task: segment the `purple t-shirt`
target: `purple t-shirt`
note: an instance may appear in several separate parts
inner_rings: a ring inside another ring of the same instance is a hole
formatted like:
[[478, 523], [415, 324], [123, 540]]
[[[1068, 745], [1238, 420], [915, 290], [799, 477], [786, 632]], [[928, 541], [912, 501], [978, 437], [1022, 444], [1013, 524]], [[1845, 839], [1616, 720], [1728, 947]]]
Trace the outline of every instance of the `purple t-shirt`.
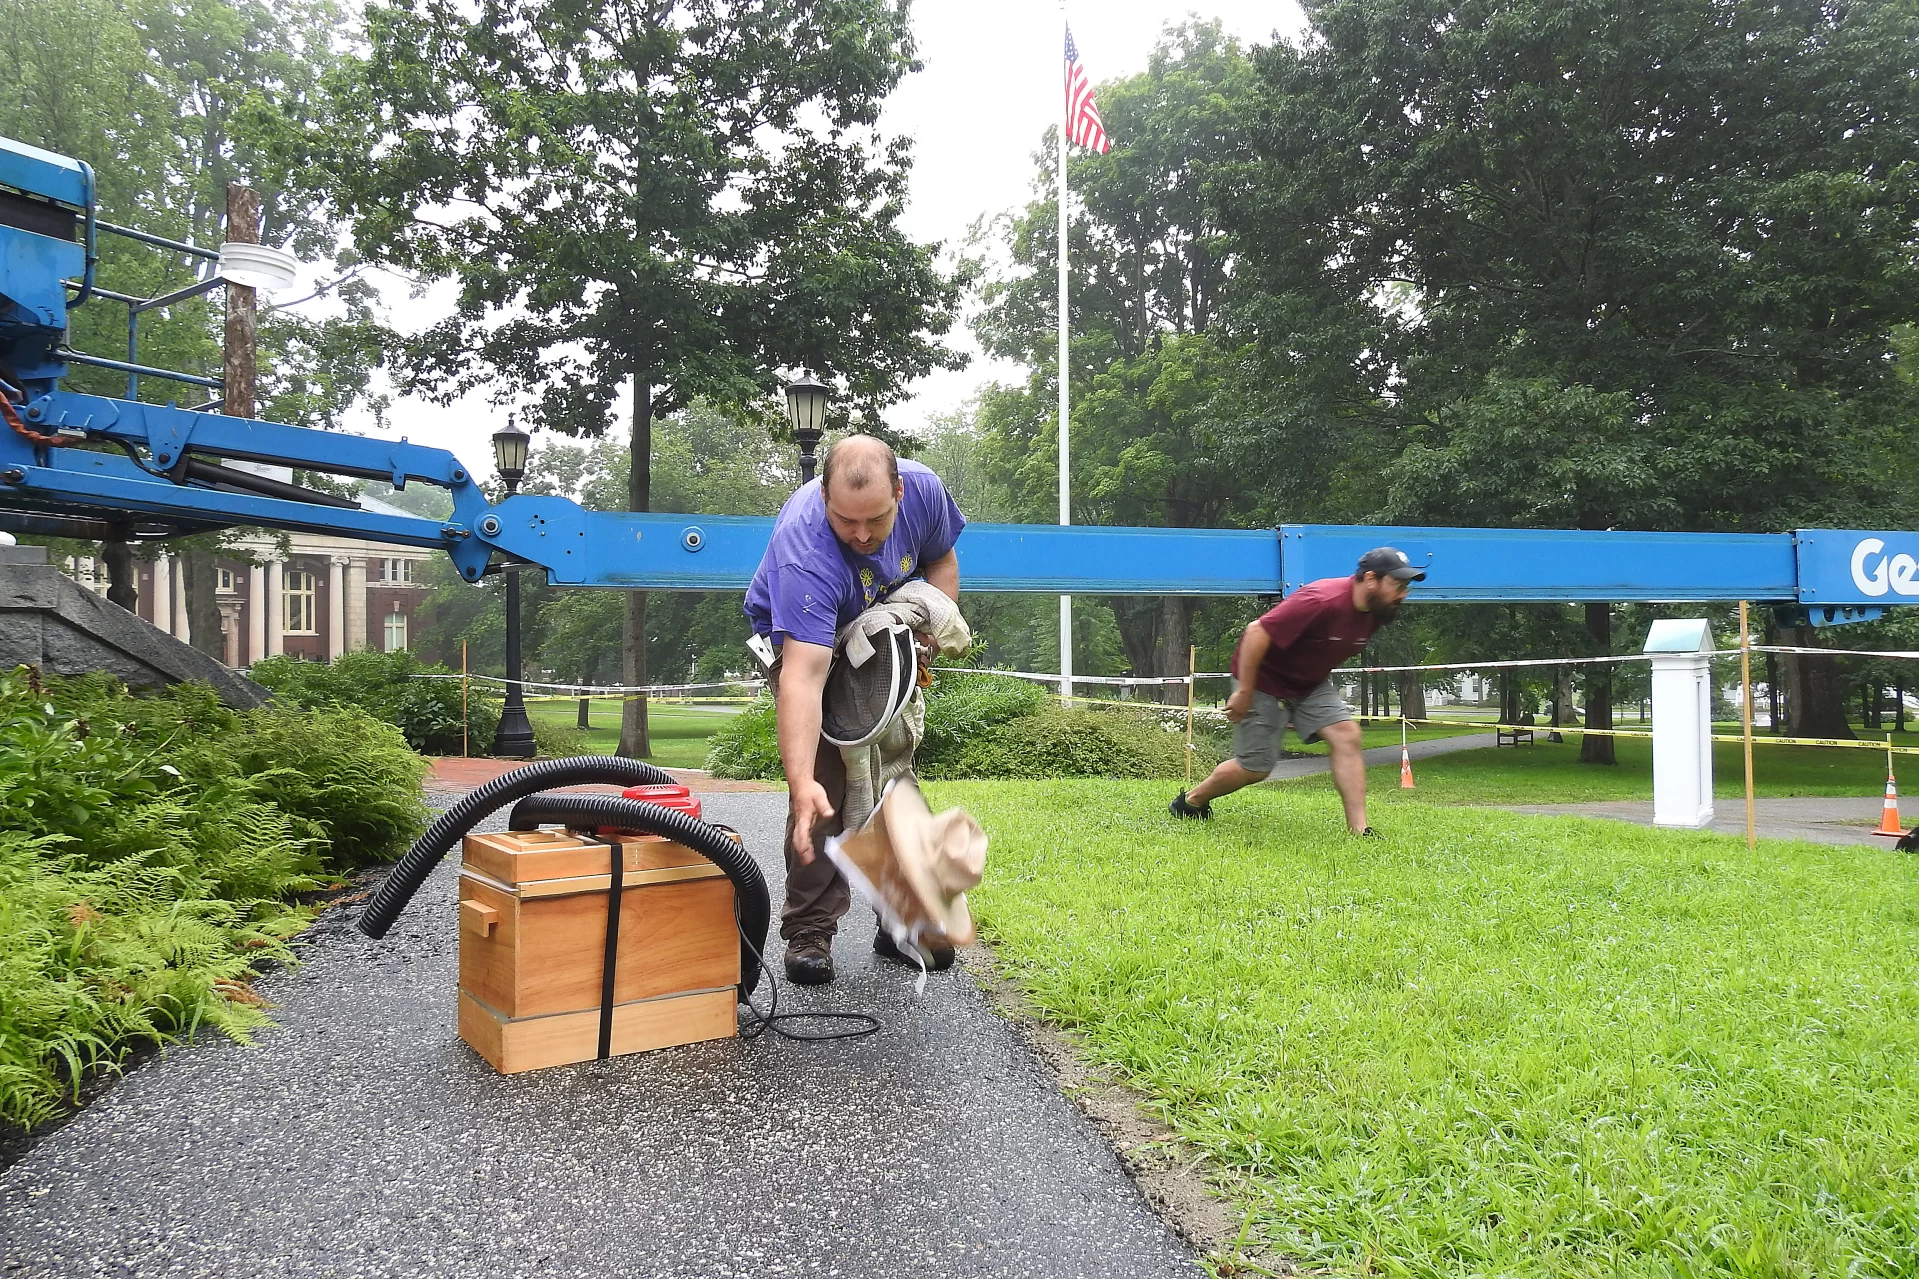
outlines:
[[787, 637], [830, 648], [839, 628], [914, 576], [921, 576], [925, 564], [942, 559], [953, 547], [967, 522], [937, 476], [923, 464], [902, 459], [898, 464], [903, 492], [892, 532], [874, 556], [858, 555], [835, 536], [829, 523], [819, 480], [808, 481], [787, 500], [778, 517], [767, 549], [745, 596], [745, 610], [754, 632], [782, 643]]

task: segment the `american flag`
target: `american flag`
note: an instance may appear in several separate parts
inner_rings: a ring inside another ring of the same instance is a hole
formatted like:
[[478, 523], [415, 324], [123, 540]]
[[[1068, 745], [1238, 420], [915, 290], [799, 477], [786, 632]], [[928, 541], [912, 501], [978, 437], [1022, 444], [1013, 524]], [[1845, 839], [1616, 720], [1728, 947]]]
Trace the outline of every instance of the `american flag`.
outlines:
[[1066, 108], [1067, 136], [1069, 141], [1100, 154], [1107, 153], [1110, 145], [1095, 103], [1093, 89], [1078, 56], [1076, 47], [1068, 27], [1065, 34]]

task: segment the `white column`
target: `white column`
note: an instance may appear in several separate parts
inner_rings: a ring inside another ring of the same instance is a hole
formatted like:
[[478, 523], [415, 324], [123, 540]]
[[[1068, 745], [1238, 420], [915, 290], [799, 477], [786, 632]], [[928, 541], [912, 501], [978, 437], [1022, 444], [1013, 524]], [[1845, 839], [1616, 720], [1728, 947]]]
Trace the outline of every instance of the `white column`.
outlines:
[[284, 655], [284, 634], [283, 561], [270, 560], [266, 566], [265, 606], [266, 610], [266, 653], [270, 656]]
[[265, 565], [256, 563], [249, 567], [247, 601], [248, 633], [245, 662], [248, 666], [266, 656], [266, 643], [267, 619], [269, 608]]
[[346, 652], [363, 651], [367, 646], [368, 619], [367, 614], [367, 559], [363, 556], [353, 556], [346, 561], [345, 609]]
[[172, 634], [172, 574], [170, 557], [163, 555], [155, 558], [152, 567], [152, 622], [164, 633]]
[[337, 557], [329, 559], [328, 593], [328, 661], [335, 661], [342, 655], [345, 624], [345, 592], [344, 572], [346, 561], [342, 558]]
[[173, 607], [174, 627], [173, 634], [183, 642], [192, 643], [184, 568], [182, 564], [176, 564], [172, 577], [173, 581]]
[[1714, 817], [1710, 656], [1713, 642], [1705, 619], [1663, 619], [1653, 623], [1644, 651], [1651, 655], [1651, 686], [1654, 780], [1654, 826], [1692, 829], [1709, 828]]

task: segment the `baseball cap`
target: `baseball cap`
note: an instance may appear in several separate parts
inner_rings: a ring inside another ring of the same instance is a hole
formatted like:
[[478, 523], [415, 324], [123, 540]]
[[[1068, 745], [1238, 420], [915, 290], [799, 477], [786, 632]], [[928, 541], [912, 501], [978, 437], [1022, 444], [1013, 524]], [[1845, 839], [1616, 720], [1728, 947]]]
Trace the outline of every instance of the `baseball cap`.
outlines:
[[1373, 572], [1383, 577], [1392, 577], [1405, 582], [1423, 581], [1426, 575], [1423, 570], [1411, 565], [1405, 553], [1393, 547], [1383, 546], [1367, 551], [1358, 561], [1357, 573]]

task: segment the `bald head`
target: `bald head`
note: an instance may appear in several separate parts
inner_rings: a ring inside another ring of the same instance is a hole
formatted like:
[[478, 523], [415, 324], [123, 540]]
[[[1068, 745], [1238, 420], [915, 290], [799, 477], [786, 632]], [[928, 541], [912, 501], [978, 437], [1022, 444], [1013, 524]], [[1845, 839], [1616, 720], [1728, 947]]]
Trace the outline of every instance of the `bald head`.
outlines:
[[882, 440], [874, 436], [855, 434], [842, 439], [828, 451], [821, 473], [822, 490], [829, 494], [837, 490], [848, 495], [878, 485], [890, 492], [899, 487], [898, 461], [894, 451]]
[[821, 490], [826, 516], [836, 537], [859, 555], [875, 555], [892, 532], [902, 492], [896, 456], [884, 442], [872, 436], [854, 435], [841, 440], [828, 452], [821, 475]]

